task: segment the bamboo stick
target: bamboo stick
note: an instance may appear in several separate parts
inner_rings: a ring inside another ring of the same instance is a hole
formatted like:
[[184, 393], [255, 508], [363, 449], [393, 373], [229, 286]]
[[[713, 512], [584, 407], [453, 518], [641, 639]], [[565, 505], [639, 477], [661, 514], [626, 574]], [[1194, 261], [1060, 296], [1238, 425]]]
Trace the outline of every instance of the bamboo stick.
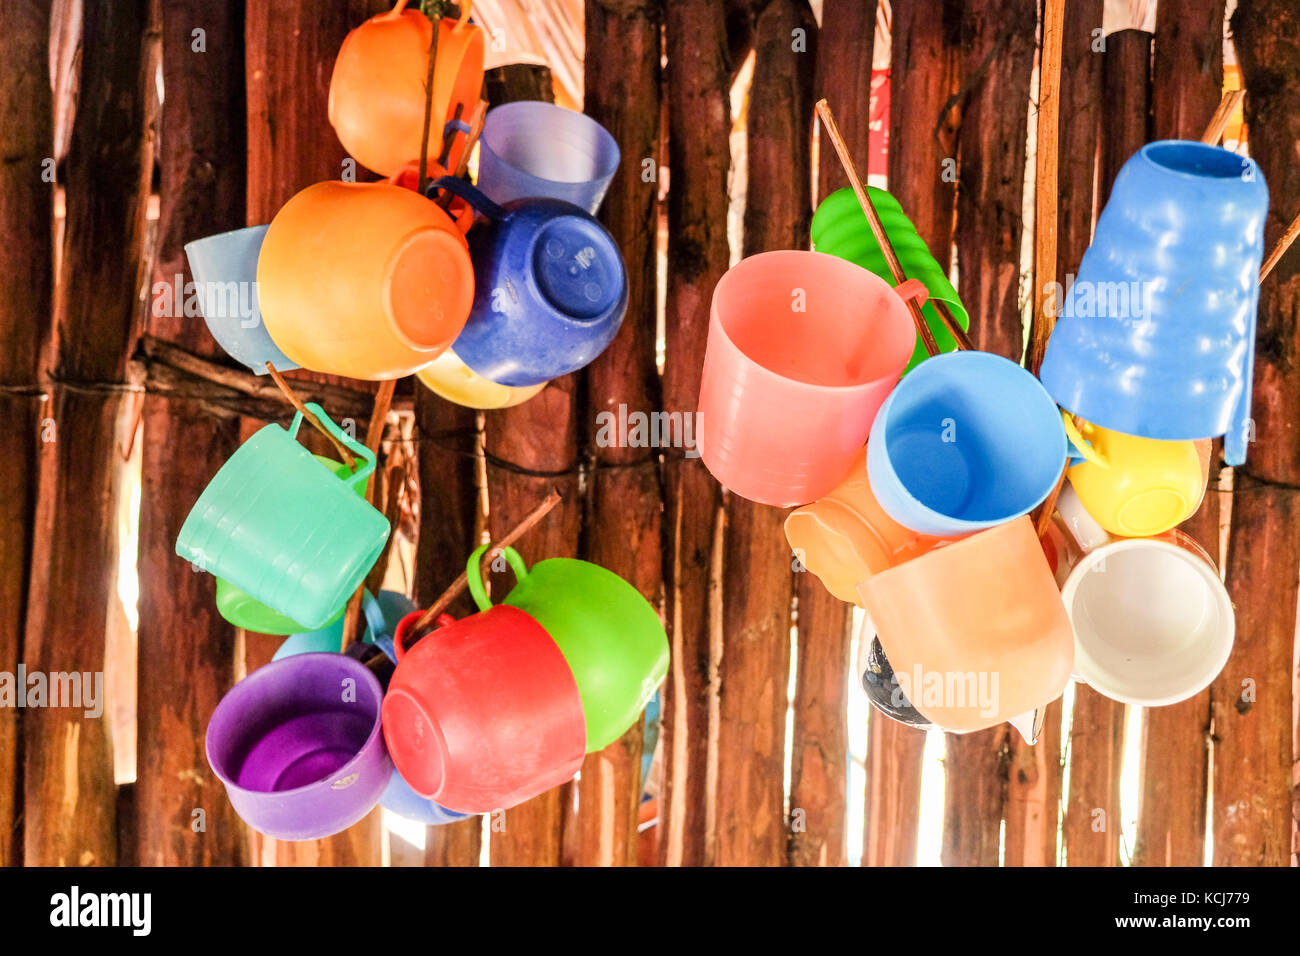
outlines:
[[1262, 283], [1300, 234], [1300, 215], [1297, 215], [1291, 222], [1284, 233], [1279, 239], [1261, 268], [1258, 280]]
[[[895, 283], [900, 284], [906, 280], [900, 263], [875, 209], [861, 181], [848, 147], [839, 130], [827, 100], [823, 98], [816, 105], [816, 111], [837, 153], [852, 188], [866, 216], [873, 235], [880, 247]], [[921, 338], [928, 355], [933, 356], [939, 353], [938, 345], [921, 312], [921, 308], [913, 298], [908, 298], [907, 305], [915, 326]]]
[[1207, 145], [1218, 145], [1233, 114], [1243, 101], [1245, 94], [1245, 90], [1229, 90], [1224, 92], [1217, 108], [1210, 122], [1202, 136], [1201, 142]]
[[266, 362], [266, 369], [288, 402], [311, 424], [329, 440], [342, 457], [343, 461], [351, 471], [355, 469], [355, 459], [351, 452], [341, 440], [324, 426], [317, 416], [308, 409], [296, 393], [271, 362]]

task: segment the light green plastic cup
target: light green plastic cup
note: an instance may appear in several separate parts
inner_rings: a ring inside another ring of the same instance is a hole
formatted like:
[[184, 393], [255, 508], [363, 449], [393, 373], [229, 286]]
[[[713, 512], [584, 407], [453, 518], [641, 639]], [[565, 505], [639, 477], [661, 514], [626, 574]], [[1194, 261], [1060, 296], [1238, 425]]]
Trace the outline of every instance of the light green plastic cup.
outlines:
[[323, 467], [296, 439], [303, 416], [297, 413], [289, 430], [273, 424], [264, 427], [238, 449], [206, 487], [184, 523], [176, 543], [177, 553], [200, 569], [207, 570], [256, 601], [292, 620], [297, 631], [324, 628], [346, 603], [380, 555], [390, 531], [387, 519], [358, 495], [374, 468], [374, 456], [365, 446], [350, 438], [314, 403], [306, 407], [364, 463], [353, 473], [341, 478]]
[[[580, 693], [586, 724], [588, 753], [599, 751], [615, 741], [632, 726], [667, 674], [670, 645], [656, 609], [630, 584], [609, 570], [587, 561], [564, 558], [545, 559], [528, 569], [519, 553], [508, 547], [502, 550], [519, 582], [502, 603], [527, 612], [551, 635], [572, 671]], [[481, 611], [492, 607], [481, 578], [480, 561], [489, 545], [480, 546], [470, 557], [467, 568], [470, 591]]]
[[[886, 234], [894, 248], [905, 276], [920, 281], [929, 292], [929, 299], [922, 308], [922, 313], [942, 352], [955, 351], [957, 345], [935, 308], [934, 301], [946, 302], [962, 330], [969, 330], [969, 316], [947, 275], [947, 270], [937, 262], [896, 199], [883, 189], [867, 187], [869, 197], [880, 218]], [[816, 211], [811, 224], [811, 237], [815, 250], [854, 262], [893, 285], [894, 281], [884, 256], [872, 233], [866, 217], [851, 188], [844, 187], [828, 195]], [[913, 355], [905, 369], [904, 374], [926, 358], [927, 354], [919, 337]]]
[[[223, 578], [218, 578], [216, 584], [216, 606], [222, 617], [230, 623], [246, 630], [273, 635], [288, 635], [301, 633], [307, 630], [296, 621], [253, 598]], [[351, 476], [352, 472], [345, 463], [324, 456], [314, 455], [315, 460], [340, 478], [345, 479]], [[337, 609], [336, 613], [327, 626], [337, 623], [341, 619], [347, 603]], [[359, 483], [354, 487], [359, 496], [364, 494], [364, 483]]]

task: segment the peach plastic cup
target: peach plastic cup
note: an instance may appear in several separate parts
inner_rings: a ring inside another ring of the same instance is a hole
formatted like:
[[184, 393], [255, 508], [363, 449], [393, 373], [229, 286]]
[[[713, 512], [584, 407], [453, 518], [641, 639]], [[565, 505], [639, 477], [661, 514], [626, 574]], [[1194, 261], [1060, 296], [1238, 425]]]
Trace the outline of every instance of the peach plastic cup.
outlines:
[[1024, 516], [937, 548], [922, 556], [865, 579], [860, 586], [862, 600], [905, 695], [919, 713], [944, 730], [962, 733], [984, 729], [1033, 711], [1059, 697], [1070, 679], [1074, 656], [1074, 637], [1054, 578], [1029, 516]]
[[843, 482], [827, 495], [790, 513], [784, 527], [791, 548], [807, 570], [817, 576], [830, 593], [841, 600], [862, 606], [858, 586], [863, 579], [926, 553], [945, 540], [917, 534], [894, 521], [880, 506], [871, 489], [864, 450]]
[[831, 492], [847, 474], [866, 441], [877, 411], [911, 356], [916, 335], [904, 300], [925, 297], [924, 287], [912, 280], [896, 288], [859, 266], [830, 255], [806, 251], [774, 251], [748, 257], [729, 270], [715, 287], [700, 391], [698, 435], [702, 460], [715, 478], [734, 493], [752, 501], [779, 507], [802, 505]]

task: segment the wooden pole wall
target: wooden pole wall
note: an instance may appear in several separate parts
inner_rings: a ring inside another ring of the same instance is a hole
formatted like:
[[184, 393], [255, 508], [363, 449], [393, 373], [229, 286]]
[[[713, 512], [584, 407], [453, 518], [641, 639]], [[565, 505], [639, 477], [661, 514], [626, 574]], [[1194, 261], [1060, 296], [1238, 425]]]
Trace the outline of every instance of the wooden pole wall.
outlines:
[[[1213, 792], [1214, 864], [1283, 866], [1293, 862], [1294, 796], [1294, 667], [1297, 590], [1300, 568], [1300, 415], [1296, 404], [1300, 367], [1295, 360], [1300, 344], [1300, 260], [1292, 250], [1260, 287], [1252, 413], [1256, 429], [1246, 465], [1235, 469], [1226, 581], [1237, 611], [1237, 634], [1233, 654], [1213, 687]], [[1247, 91], [1245, 113], [1251, 152], [1269, 185], [1271, 208], [1265, 225], [1267, 249], [1300, 211], [1300, 170], [1295, 161], [1296, 142], [1300, 142], [1300, 12], [1288, 0], [1241, 0], [1231, 22]]]
[[[606, 447], [595, 441], [601, 412], [618, 417], [620, 407], [647, 414], [660, 408], [660, 386], [656, 360], [658, 175], [645, 177], [647, 159], [656, 173], [660, 162], [662, 8], [658, 0], [629, 4], [587, 0], [584, 110], [613, 134], [623, 158], [599, 215], [624, 254], [629, 280], [629, 306], [624, 323], [613, 343], [586, 371], [581, 425], [594, 469], [589, 479], [582, 556], [621, 575], [657, 608], [662, 607], [663, 573], [659, 454], [655, 449]], [[619, 740], [585, 760], [578, 785], [577, 813], [566, 828], [566, 862], [583, 865], [636, 865], [644, 722], [640, 718]]]
[[[0, 671], [15, 673], [23, 655], [22, 639], [32, 547], [44, 401], [39, 383], [41, 352], [50, 333], [53, 286], [53, 177], [44, 175], [54, 154], [52, 94], [45, 71], [7, 68], [0, 78], [0, 153], [7, 159], [0, 167], [0, 232], [7, 238], [0, 250], [0, 342], [0, 415], [11, 438], [0, 455], [0, 533]], [[0, 866], [19, 865], [23, 859], [21, 814], [22, 780], [21, 711], [8, 706], [0, 710]], [[0, 7], [0, 61], [9, 64], [46, 63], [50, 54], [51, 0], [29, 0]]]
[[[43, 446], [24, 656], [29, 673], [81, 673], [85, 680], [104, 673], [108, 606], [116, 591], [117, 501], [121, 467], [133, 434], [136, 398], [127, 382], [127, 361], [138, 319], [147, 202], [153, 162], [157, 36], [148, 0], [87, 0], [83, 7], [80, 94], [65, 170], [66, 219], [59, 280], [55, 292], [55, 383], [50, 413], [56, 438]], [[108, 720], [71, 708], [42, 707], [24, 713], [25, 861], [30, 865], [111, 865], [117, 861], [116, 794]]]
[[[784, 777], [793, 578], [792, 565], [783, 530], [785, 511], [728, 495], [724, 532], [723, 643], [719, 677], [720, 690], [715, 861], [718, 865], [784, 865], [791, 828], [785, 813]], [[758, 9], [754, 39], [756, 56], [746, 119], [747, 159], [747, 196], [743, 224], [743, 255], [807, 246], [811, 211], [811, 122], [817, 24], [806, 0], [772, 0]], [[821, 806], [804, 807], [792, 801], [790, 811], [800, 810], [799, 825], [806, 828], [808, 811], [819, 813]], [[805, 43], [797, 44], [795, 31], [802, 31]]]
[[[958, 138], [960, 156], [955, 237], [959, 272], [959, 291], [972, 319], [971, 336], [979, 348], [1019, 360], [1023, 350], [1023, 326], [1019, 302], [1023, 193], [1029, 96], [1035, 45], [1036, 4], [1031, 0], [966, 0], [960, 33], [965, 54], [962, 68], [963, 110]], [[948, 865], [995, 865], [999, 862], [1001, 822], [1006, 801], [1009, 760], [1009, 724], [976, 733], [947, 736], [943, 862]]]
[[[950, 0], [939, 6], [917, 0], [894, 0], [891, 27], [890, 117], [888, 189], [898, 200], [939, 262], [951, 262], [956, 193], [957, 134], [961, 113], [960, 107], [946, 109], [958, 88], [960, 73], [960, 5]], [[904, 866], [916, 863], [923, 754], [927, 733], [873, 713], [869, 716], [863, 854], [863, 865]], [[874, 635], [864, 630], [860, 640], [869, 641]], [[851, 680], [860, 681], [855, 662]]]
[[[1120, 779], [1123, 764], [1127, 707], [1077, 681], [1070, 734], [1070, 783], [1063, 829], [1066, 857], [1070, 865], [1119, 866], [1121, 818]], [[1102, 94], [1103, 109], [1100, 140], [1099, 193], [1103, 201], [1125, 160], [1148, 140], [1149, 84], [1152, 34], [1138, 30], [1123, 30], [1105, 37]]]
[[[466, 560], [475, 547], [480, 498], [474, 455], [480, 438], [475, 411], [446, 401], [419, 383], [415, 387], [416, 438], [419, 470], [420, 504], [418, 540], [415, 562], [414, 600], [420, 608], [429, 607], [465, 567]], [[425, 866], [477, 866], [480, 858], [482, 818], [475, 815], [461, 822], [426, 828]], [[466, 591], [447, 610], [458, 619], [473, 612], [475, 608]]]
[[[217, 416], [196, 402], [150, 394], [144, 401], [139, 549], [139, 589], [136, 819], [134, 861], [143, 865], [227, 865], [247, 862], [246, 831], [209, 766], [203, 747], [208, 718], [234, 679], [235, 628], [220, 617], [215, 606], [215, 577], [195, 571], [175, 555], [175, 539], [196, 498], [239, 443], [239, 419]], [[162, 4], [162, 60], [165, 97], [160, 120], [161, 207], [153, 279], [171, 286], [179, 274], [184, 284], [192, 280], [182, 248], [187, 241], [245, 226], [246, 158], [243, 3], [224, 0], [183, 0]], [[206, 357], [223, 355], [199, 316], [151, 316], [148, 331]]]
[[[1209, 688], [1189, 700], [1166, 707], [1143, 710], [1140, 797], [1134, 863], [1138, 865], [1201, 866], [1205, 857], [1206, 815], [1209, 760], [1211, 693]], [[1153, 58], [1151, 139], [1199, 139], [1219, 102], [1223, 80], [1223, 53], [1220, 39], [1225, 7], [1223, 0], [1193, 0], [1179, 5], [1158, 6]], [[1216, 490], [1220, 480], [1221, 443], [1216, 441], [1212, 452], [1207, 492], [1197, 513], [1181, 527], [1203, 545], [1223, 569], [1220, 546], [1221, 494]]]
[[[730, 262], [727, 222], [731, 123], [726, 23], [719, 5], [708, 0], [676, 0], [666, 5], [667, 83], [670, 188], [668, 199], [669, 238], [664, 401], [665, 411], [692, 414], [697, 410], [701, 363], [705, 348], [712, 290]], [[663, 708], [663, 741], [666, 777], [660, 800], [661, 860], [664, 865], [711, 863], [710, 753], [716, 728], [716, 656], [721, 650], [720, 606], [712, 587], [719, 546], [720, 490], [699, 459], [668, 455], [666, 463], [664, 568], [671, 661]]]
[[[247, 104], [248, 177], [247, 224], [267, 223], [290, 197], [315, 182], [342, 178], [346, 156], [327, 119], [327, 95], [334, 59], [346, 33], [366, 18], [393, 6], [382, 0], [245, 0], [245, 77]], [[346, 832], [324, 840], [291, 843], [254, 836], [255, 858], [264, 864], [273, 861], [281, 865], [378, 865], [382, 855], [380, 815], [378, 809]], [[282, 638], [246, 634], [246, 669], [250, 671], [269, 661]], [[329, 379], [312, 373], [292, 372], [292, 378]], [[365, 168], [356, 168], [357, 179], [367, 179]], [[373, 390], [373, 383], [348, 384]], [[329, 453], [332, 449], [326, 446], [312, 449]]]
[[[837, 122], [849, 148], [864, 172], [870, 144], [870, 97], [873, 61], [873, 42], [878, 6], [877, 0], [823, 0], [820, 36], [818, 43], [816, 74], [817, 98], [826, 97], [836, 114]], [[848, 184], [848, 180], [828, 139], [821, 135], [819, 142], [818, 171], [818, 200]]]

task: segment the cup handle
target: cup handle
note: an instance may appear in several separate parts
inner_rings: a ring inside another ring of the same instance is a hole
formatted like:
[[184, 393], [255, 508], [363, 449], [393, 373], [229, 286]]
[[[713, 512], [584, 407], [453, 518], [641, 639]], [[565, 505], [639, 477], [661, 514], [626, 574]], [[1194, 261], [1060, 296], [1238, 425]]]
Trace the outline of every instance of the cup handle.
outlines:
[[461, 15], [453, 30], [459, 30], [467, 26], [473, 5], [472, 0], [462, 0], [460, 5]]
[[393, 9], [386, 13], [380, 14], [374, 19], [381, 19], [385, 20], [398, 18], [402, 15], [409, 0], [397, 0]]
[[1088, 513], [1071, 485], [1067, 482], [1062, 488], [1057, 503], [1057, 509], [1067, 530], [1078, 546], [1085, 554], [1113, 541], [1111, 535]]
[[1095, 449], [1075, 425], [1071, 413], [1062, 410], [1061, 414], [1066, 434], [1072, 448], [1067, 453], [1067, 461], [1070, 466], [1086, 461], [1107, 469], [1111, 466], [1109, 460]]
[[[409, 632], [423, 615], [424, 611], [414, 611], [409, 614], [398, 623], [393, 640], [393, 650], [392, 657], [396, 662], [400, 662], [407, 652], [405, 645]], [[449, 613], [443, 613], [438, 616], [435, 622], [435, 628], [455, 624], [455, 620]]]
[[372, 642], [377, 642], [384, 632], [386, 623], [381, 606], [375, 597], [367, 590], [363, 590], [362, 603], [362, 609], [372, 636]]
[[[490, 219], [503, 220], [509, 215], [502, 207], [491, 200], [477, 188], [462, 179], [452, 176], [442, 176], [430, 183], [426, 189], [425, 196], [432, 199], [437, 191], [444, 189], [467, 202], [473, 209]], [[474, 218], [469, 215], [461, 231], [467, 231]], [[461, 225], [460, 219], [456, 224]]]
[[914, 278], [905, 280], [894, 288], [894, 292], [906, 302], [911, 299], [916, 299], [918, 308], [923, 307], [929, 299], [929, 291], [920, 280]]
[[[493, 607], [487, 595], [481, 572], [481, 561], [483, 556], [492, 545], [490, 543], [481, 545], [473, 552], [467, 562], [466, 573], [470, 592], [480, 610], [485, 611]], [[513, 548], [507, 546], [501, 550], [515, 574], [517, 581], [522, 582], [528, 575], [527, 567], [522, 558]]]
[[[375, 468], [375, 456], [365, 445], [348, 436], [324, 411], [318, 404], [307, 402], [304, 406], [312, 412], [325, 428], [345, 445], [358, 458], [364, 460], [364, 465], [358, 469], [349, 477], [343, 480], [350, 487], [354, 487], [358, 482], [367, 480]], [[302, 412], [297, 412], [289, 429], [290, 437], [296, 439], [304, 417]]]

